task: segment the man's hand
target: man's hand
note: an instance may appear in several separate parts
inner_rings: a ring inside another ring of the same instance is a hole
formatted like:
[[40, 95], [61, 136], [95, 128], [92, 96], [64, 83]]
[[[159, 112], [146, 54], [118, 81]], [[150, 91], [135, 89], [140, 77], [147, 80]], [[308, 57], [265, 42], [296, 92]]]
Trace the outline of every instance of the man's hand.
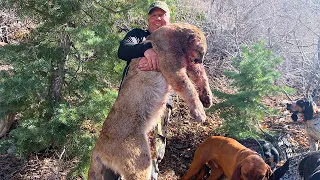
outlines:
[[147, 58], [145, 57], [141, 57], [138, 64], [138, 68], [143, 71], [151, 71], [151, 69], [148, 64]]
[[[144, 54], [145, 57], [147, 62], [146, 61], [148, 68], [149, 66], [149, 70], [155, 70], [159, 71], [159, 63], [158, 56], [154, 50], [153, 49], [149, 49], [145, 51]], [[142, 59], [141, 59], [139, 63], [140, 66], [140, 63]], [[140, 69], [142, 70], [141, 67]]]

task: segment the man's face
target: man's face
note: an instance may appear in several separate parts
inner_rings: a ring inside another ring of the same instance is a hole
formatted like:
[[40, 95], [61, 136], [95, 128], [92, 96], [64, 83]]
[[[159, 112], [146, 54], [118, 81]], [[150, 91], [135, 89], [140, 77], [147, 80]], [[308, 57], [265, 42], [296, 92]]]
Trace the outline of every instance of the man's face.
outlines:
[[170, 24], [170, 14], [165, 12], [165, 11], [159, 8], [155, 8], [148, 16], [148, 22], [149, 32], [151, 33], [158, 29], [159, 28], [165, 25], [166, 25]]

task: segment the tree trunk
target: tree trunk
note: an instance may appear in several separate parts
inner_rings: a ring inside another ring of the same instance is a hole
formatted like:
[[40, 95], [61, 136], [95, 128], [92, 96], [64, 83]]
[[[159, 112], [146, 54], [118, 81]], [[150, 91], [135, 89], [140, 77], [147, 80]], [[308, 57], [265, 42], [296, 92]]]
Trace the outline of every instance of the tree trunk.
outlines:
[[12, 114], [8, 114], [7, 117], [6, 115], [4, 119], [0, 119], [0, 138], [4, 136], [9, 130], [12, 124], [15, 119], [16, 115], [15, 113], [10, 113]]
[[63, 57], [60, 59], [56, 61], [51, 63], [51, 75], [52, 73], [51, 80], [51, 86], [49, 94], [50, 98], [49, 102], [50, 101], [53, 104], [55, 104], [61, 101], [61, 94], [63, 86], [65, 74], [65, 64], [68, 58], [68, 56], [70, 49], [70, 41], [69, 37], [66, 33], [62, 33], [61, 37], [60, 46], [62, 48], [63, 52]]

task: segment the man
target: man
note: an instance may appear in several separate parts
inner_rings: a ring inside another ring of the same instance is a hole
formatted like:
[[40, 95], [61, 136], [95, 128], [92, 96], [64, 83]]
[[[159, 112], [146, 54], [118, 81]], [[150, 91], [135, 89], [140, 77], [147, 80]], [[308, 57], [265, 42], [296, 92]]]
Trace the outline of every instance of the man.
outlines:
[[[139, 61], [138, 68], [143, 71], [155, 71], [159, 70], [158, 59], [156, 52], [152, 48], [152, 43], [141, 44], [146, 38], [149, 35], [159, 28], [166, 25], [170, 24], [170, 11], [167, 4], [162, 1], [156, 1], [149, 6], [148, 13], [148, 30], [134, 29], [127, 33], [123, 40], [120, 42], [120, 46], [118, 50], [118, 57], [128, 62], [123, 73], [122, 82], [126, 76], [129, 69], [130, 62], [135, 58], [140, 58]], [[171, 95], [167, 104], [167, 108], [163, 116], [159, 121], [154, 131], [149, 133], [150, 146], [152, 158], [152, 179], [156, 180], [159, 172], [158, 168], [158, 164], [162, 159], [164, 155], [166, 142], [166, 125], [168, 120], [171, 113], [172, 101]], [[120, 87], [121, 90], [121, 84]]]
[[166, 3], [161, 1], [157, 1], [150, 5], [148, 13], [148, 30], [134, 29], [127, 33], [123, 40], [120, 42], [120, 46], [118, 50], [118, 56], [119, 58], [127, 61], [127, 65], [124, 72], [124, 78], [126, 74], [131, 60], [135, 58], [142, 57], [139, 63], [139, 68], [144, 71], [154, 70], [158, 70], [158, 59], [157, 55], [152, 48], [152, 44], [150, 43], [142, 44], [138, 44], [146, 39], [146, 37], [159, 28], [166, 25], [170, 24], [170, 14], [169, 9]]

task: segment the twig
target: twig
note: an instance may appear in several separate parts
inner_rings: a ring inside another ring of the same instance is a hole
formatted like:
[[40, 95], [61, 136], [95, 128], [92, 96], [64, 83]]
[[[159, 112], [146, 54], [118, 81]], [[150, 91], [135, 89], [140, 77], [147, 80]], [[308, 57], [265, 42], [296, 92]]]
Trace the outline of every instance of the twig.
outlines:
[[286, 91], [282, 88], [281, 88], [284, 93], [290, 101], [293, 101], [291, 97], [290, 99], [290, 97]]
[[63, 149], [63, 150], [59, 157], [59, 160], [61, 160], [63, 155], [65, 152], [65, 145]]

